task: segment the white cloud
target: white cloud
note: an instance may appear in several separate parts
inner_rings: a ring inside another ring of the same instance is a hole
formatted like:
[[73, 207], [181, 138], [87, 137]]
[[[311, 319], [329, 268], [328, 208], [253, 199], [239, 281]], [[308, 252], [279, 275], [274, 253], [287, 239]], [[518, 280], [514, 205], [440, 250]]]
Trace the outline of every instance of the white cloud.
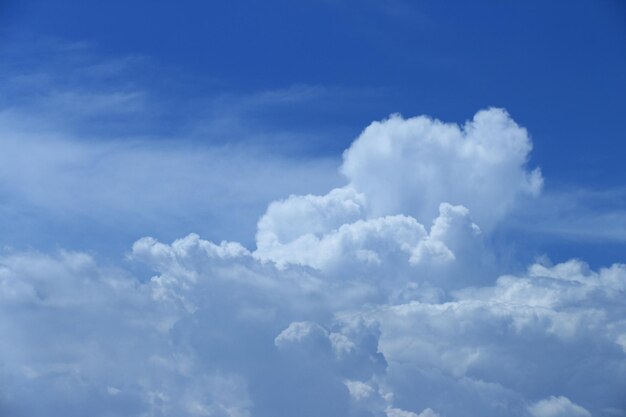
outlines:
[[[395, 304], [392, 297], [364, 307], [353, 283], [334, 280], [332, 276], [297, 267], [277, 268], [258, 261], [238, 244], [213, 244], [192, 235], [168, 245], [146, 238], [133, 245], [132, 260], [144, 262], [157, 273], [148, 281], [136, 279], [121, 270], [100, 267], [88, 255], [64, 252], [54, 256], [18, 253], [1, 258], [0, 285], [3, 301], [0, 350], [4, 359], [3, 378], [13, 381], [2, 403], [5, 409], [28, 415], [39, 410], [26, 399], [35, 388], [49, 393], [38, 398], [42, 408], [72, 404], [78, 416], [85, 410], [75, 395], [103, 413], [123, 413], [131, 404], [134, 410], [150, 410], [158, 416], [179, 413], [225, 415], [271, 415], [284, 406], [293, 414], [305, 407], [335, 417], [370, 410], [368, 415], [503, 415], [523, 415], [528, 399], [564, 391], [587, 409], [618, 408], [624, 377], [624, 353], [619, 344], [626, 331], [622, 299], [626, 280], [626, 267], [618, 265], [594, 273], [577, 260], [553, 266], [533, 265], [525, 276], [503, 276], [495, 285], [456, 291], [449, 302], [412, 301]], [[590, 391], [576, 382], [579, 378], [601, 389]], [[286, 405], [278, 405], [285, 395], [298, 400]], [[103, 366], [114, 359], [117, 367]]]
[[[276, 155], [267, 150], [221, 146], [198, 146], [182, 137], [175, 142], [164, 138], [151, 140], [139, 137], [108, 140], [85, 140], [79, 135], [62, 130], [30, 132], [15, 122], [26, 117], [0, 111], [0, 213], [13, 219], [0, 227], [4, 238], [0, 243], [21, 247], [28, 245], [21, 230], [35, 229], [41, 239], [45, 238], [54, 244], [81, 241], [85, 229], [102, 239], [127, 241], [152, 232], [158, 224], [158, 233], [175, 237], [179, 230], [190, 230], [252, 241], [258, 214], [269, 202], [286, 194], [314, 189], [324, 190], [336, 183], [338, 178], [334, 168], [336, 162], [330, 158], [302, 161], [298, 158]], [[31, 117], [23, 123], [36, 126]], [[60, 237], [57, 229], [62, 229], [64, 233]], [[67, 234], [74, 239], [62, 238]]]
[[396, 408], [389, 407], [386, 412], [387, 417], [439, 417], [439, 415], [430, 409], [426, 409], [419, 414], [419, 415], [415, 413]]
[[568, 398], [562, 396], [556, 397], [552, 396], [538, 402], [529, 407], [529, 410], [533, 417], [591, 417], [591, 413], [590, 413], [582, 407], [571, 402]]
[[541, 190], [542, 178], [539, 170], [528, 171], [526, 165], [532, 145], [526, 130], [515, 123], [504, 110], [492, 108], [478, 112], [473, 119], [461, 127], [455, 124], [448, 124], [423, 116], [405, 119], [397, 114], [382, 122], [375, 122], [366, 128], [349, 149], [344, 152], [344, 161], [341, 170], [354, 188], [367, 196], [372, 215], [406, 214], [414, 216], [419, 222], [429, 222], [435, 217], [440, 203], [461, 204], [468, 208], [481, 228], [489, 230], [502, 218], [521, 195], [537, 195]]
[[351, 397], [357, 401], [366, 399], [375, 394], [374, 389], [369, 385], [360, 381], [356, 381], [347, 380], [345, 383], [350, 393]]
[[[524, 168], [531, 147], [527, 134], [499, 109], [479, 113], [464, 129], [423, 118], [405, 120], [395, 117], [367, 129], [345, 155], [344, 169], [351, 182], [324, 195], [293, 196], [270, 204], [258, 224], [256, 251], [236, 242], [210, 242], [193, 233], [170, 244], [148, 237], [135, 241], [123, 267], [106, 267], [84, 252], [7, 252], [0, 257], [0, 379], [6, 382], [0, 392], [0, 410], [9, 415], [171, 416], [175, 415], [241, 417], [456, 417], [485, 416], [537, 417], [602, 415], [602, 410], [622, 410], [626, 376], [625, 338], [626, 332], [626, 266], [619, 264], [594, 271], [581, 261], [531, 265], [526, 272], [496, 275], [492, 255], [484, 240], [493, 225], [522, 195], [538, 191], [539, 179]], [[483, 178], [478, 188], [457, 178]], [[422, 169], [432, 173], [427, 180], [414, 173]]]
[[[4, 82], [0, 88], [0, 215], [12, 219], [0, 224], [0, 246], [47, 249], [59, 246], [95, 250], [116, 256], [138, 237], [153, 234], [166, 239], [174, 239], [183, 233], [196, 232], [215, 239], [227, 238], [252, 243], [258, 217], [269, 202], [293, 193], [324, 192], [341, 182], [336, 167], [340, 156], [303, 157], [302, 147], [312, 142], [301, 138], [310, 136], [318, 140], [328, 135], [328, 131], [291, 129], [277, 123], [264, 112], [273, 106], [301, 107], [295, 113], [307, 111], [313, 101], [332, 95], [327, 89], [310, 86], [294, 86], [278, 90], [246, 91], [229, 94], [219, 87], [207, 98], [160, 90], [163, 84], [155, 85], [156, 64], [146, 57], [132, 56], [103, 60], [94, 45], [39, 40], [5, 51], [11, 63], [0, 70]], [[168, 83], [185, 86], [189, 81], [170, 74]]]
[[300, 343], [307, 339], [321, 339], [327, 342], [328, 332], [316, 323], [310, 322], [293, 322], [275, 338], [274, 342], [276, 346], [281, 347], [285, 346], [291, 343]]
[[[272, 203], [264, 216], [260, 219], [257, 236], [257, 249], [252, 255], [263, 261], [272, 261], [280, 268], [290, 265], [308, 266], [322, 271], [326, 274], [342, 280], [374, 281], [376, 288], [399, 289], [408, 282], [427, 282], [440, 287], [459, 287], [476, 277], [477, 273], [484, 273], [487, 259], [483, 246], [480, 228], [472, 222], [469, 211], [464, 207], [442, 203], [439, 208], [439, 216], [434, 219], [429, 231], [413, 217], [402, 215], [367, 218], [365, 197], [348, 187], [334, 190], [324, 196], [292, 196], [285, 200]], [[457, 265], [462, 265], [464, 276], [455, 275]], [[433, 275], [424, 275], [426, 268], [438, 272]]]

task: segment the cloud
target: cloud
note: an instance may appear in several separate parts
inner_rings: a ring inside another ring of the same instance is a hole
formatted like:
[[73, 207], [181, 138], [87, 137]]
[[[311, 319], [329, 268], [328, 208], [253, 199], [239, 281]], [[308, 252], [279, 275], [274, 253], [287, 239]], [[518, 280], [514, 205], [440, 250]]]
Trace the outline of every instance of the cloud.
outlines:
[[[467, 208], [442, 203], [429, 231], [413, 217], [402, 215], [387, 216], [366, 219], [363, 196], [355, 193], [351, 188], [334, 189], [326, 196], [293, 196], [283, 201], [273, 202], [259, 222], [257, 237], [257, 249], [253, 255], [263, 261], [273, 261], [280, 269], [289, 264], [312, 267], [343, 280], [374, 281], [379, 295], [385, 285], [391, 290], [400, 288], [408, 282], [428, 282], [434, 285], [444, 287], [461, 284], [474, 273], [471, 269], [484, 267], [480, 229], [471, 220]], [[452, 277], [457, 256], [463, 259], [467, 278]], [[423, 273], [427, 269], [437, 271], [437, 275], [427, 279]]]
[[[64, 410], [65, 415], [80, 415], [90, 406], [102, 413], [123, 414], [129, 410], [151, 410], [156, 416], [182, 413], [186, 415], [270, 415], [280, 409], [321, 411], [337, 416], [370, 409], [371, 415], [419, 415], [428, 407], [443, 415], [501, 415], [504, 409], [511, 415], [525, 415], [518, 410], [547, 408], [527, 401], [550, 392], [561, 392], [595, 407], [618, 407], [623, 384], [624, 351], [619, 342], [625, 333], [621, 300], [626, 284], [626, 267], [619, 265], [595, 273], [576, 261], [553, 266], [533, 265], [524, 277], [503, 276], [495, 285], [458, 291], [451, 302], [387, 302], [364, 308], [348, 282], [340, 285], [313, 270], [294, 268], [278, 269], [255, 260], [240, 244], [212, 244], [193, 235], [168, 245], [146, 238], [133, 245], [132, 259], [145, 263], [157, 273], [145, 282], [122, 271], [98, 266], [89, 255], [63, 252], [53, 256], [34, 253], [8, 255], [1, 259], [3, 376], [14, 382], [4, 392], [3, 408], [16, 415], [28, 415], [45, 408]], [[26, 401], [33, 390], [45, 388], [37, 404]], [[317, 400], [327, 399], [334, 405], [315, 404], [310, 394]], [[280, 402], [283, 396], [299, 399], [286, 405]], [[599, 388], [590, 390], [578, 380], [583, 380]], [[37, 323], [45, 316], [45, 329]], [[115, 357], [116, 367], [107, 365]]]
[[[0, 111], [0, 141], [3, 151], [0, 157], [0, 212], [14, 219], [2, 225], [3, 236], [2, 244], [23, 247], [34, 243], [25, 241], [24, 230], [37, 229], [38, 239], [52, 241], [52, 245], [91, 244], [82, 241], [85, 229], [102, 240], [127, 242], [148, 233], [158, 226], [158, 232], [170, 237], [180, 229], [251, 240], [258, 214], [269, 202], [283, 195], [308, 189], [326, 189], [338, 181], [332, 158], [321, 158], [304, 161], [294, 158], [276, 155], [262, 149], [203, 146], [181, 139], [175, 147], [170, 140], [151, 140], [135, 137], [125, 139], [88, 141], [65, 131], [29, 132], [15, 125], [13, 117]], [[60, 237], [56, 229], [61, 229], [65, 232]]]
[[462, 204], [470, 210], [473, 217], [483, 229], [489, 230], [505, 215], [519, 197], [525, 195], [536, 195], [540, 192], [543, 180], [539, 169], [528, 171], [526, 166], [532, 146], [527, 131], [515, 123], [504, 110], [494, 108], [477, 112], [473, 119], [461, 126], [446, 123], [423, 116], [405, 119], [396, 114], [381, 122], [375, 122], [368, 126], [344, 154], [344, 160], [341, 170], [354, 188], [367, 195], [371, 213], [376, 216], [394, 214], [411, 215], [422, 222], [430, 222], [435, 216], [440, 203]]
[[564, 416], [573, 417], [591, 417], [591, 414], [583, 408], [571, 402], [568, 398], [561, 396], [557, 397], [551, 396], [550, 398], [542, 400], [531, 406], [529, 410], [533, 417], [566, 417]]
[[571, 187], [564, 190], [553, 190], [541, 196], [530, 204], [520, 204], [507, 222], [507, 227], [513, 229], [518, 234], [522, 233], [539, 235], [541, 239], [562, 240], [566, 239], [579, 242], [613, 243], [623, 244], [626, 240], [626, 213], [622, 202], [626, 200], [626, 189], [622, 188], [604, 189], [586, 189], [582, 187]]
[[[188, 92], [200, 88], [195, 84], [189, 89], [188, 80], [165, 70], [146, 57], [104, 58], [94, 45], [74, 44], [48, 39], [26, 44], [18, 43], [3, 52], [10, 58], [0, 71], [5, 82], [0, 89], [0, 216], [12, 219], [0, 225], [0, 246], [45, 249], [59, 247], [79, 248], [116, 256], [137, 238], [151, 234], [170, 240], [192, 231], [216, 239], [235, 239], [250, 245], [253, 241], [257, 218], [269, 202], [293, 193], [324, 192], [340, 183], [340, 176], [335, 169], [340, 155], [316, 154], [303, 156], [302, 143], [314, 136], [317, 142], [328, 136], [328, 131], [289, 127], [275, 121], [284, 108], [293, 109], [295, 104], [300, 107], [292, 113], [306, 113], [313, 102], [334, 93], [321, 87], [297, 86], [272, 90], [230, 92], [214, 80], [208, 96], [199, 97]], [[175, 86], [163, 92], [164, 84]]]
[[422, 413], [418, 414], [412, 412], [406, 411], [396, 408], [391, 408], [391, 407], [387, 409], [387, 417], [439, 417], [439, 415], [430, 409], [425, 409]]
[[[430, 400], [433, 407], [445, 415], [461, 415], [454, 405], [446, 404], [450, 391], [461, 400], [469, 415], [496, 415], [523, 407], [524, 399], [559, 392], [592, 404], [591, 396], [598, 401], [616, 401], [624, 387], [620, 380], [623, 376], [624, 352], [620, 347], [619, 338], [624, 331], [625, 308], [618, 298], [623, 295], [626, 282], [626, 267], [620, 264], [594, 273], [576, 260], [549, 267], [537, 264], [530, 267], [526, 276], [501, 276], [493, 286], [470, 288], [455, 292], [451, 301], [437, 303], [416, 301], [385, 307], [369, 314], [368, 318], [379, 323], [381, 334], [379, 348], [389, 364], [387, 378], [397, 383], [396, 397], [416, 406]], [[587, 384], [599, 384], [604, 387], [591, 394]], [[415, 390], [416, 385], [424, 388]]]
[[[194, 233], [168, 244], [150, 236], [137, 240], [121, 265], [108, 265], [83, 252], [5, 251], [0, 260], [0, 377], [5, 383], [0, 391], [0, 413], [15, 416], [46, 415], [81, 416], [198, 416], [251, 417], [302, 416], [353, 417], [588, 416], [623, 410], [626, 375], [626, 265], [618, 264], [595, 270], [578, 260], [533, 263], [525, 270], [500, 274], [499, 260], [485, 239], [512, 206], [539, 189], [540, 177], [525, 168], [530, 148], [529, 136], [500, 109], [481, 111], [463, 129], [424, 117], [405, 120], [395, 117], [369, 127], [345, 154], [343, 170], [349, 182], [322, 195], [294, 195], [271, 203], [257, 224], [256, 249], [234, 241], [211, 242]], [[462, 178], [483, 178], [476, 188]], [[422, 169], [432, 173], [427, 180], [417, 174]]]

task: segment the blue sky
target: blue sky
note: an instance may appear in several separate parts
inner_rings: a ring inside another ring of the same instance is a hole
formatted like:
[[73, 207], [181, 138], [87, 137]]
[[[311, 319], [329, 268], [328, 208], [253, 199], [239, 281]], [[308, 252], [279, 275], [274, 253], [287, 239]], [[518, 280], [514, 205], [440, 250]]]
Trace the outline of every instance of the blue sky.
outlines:
[[[533, 156], [554, 181], [617, 185], [624, 182], [623, 171], [618, 168], [620, 121], [624, 117], [622, 101], [626, 87], [623, 75], [626, 64], [624, 52], [624, 5], [618, 1], [584, 2], [527, 2], [516, 4], [498, 2], [421, 4], [397, 1], [371, 2], [329, 1], [279, 2], [188, 2], [175, 8], [168, 2], [81, 2], [7, 1], [3, 7], [3, 53], [21, 55], [22, 60], [4, 62], [17, 71], [49, 65], [49, 57], [40, 50], [33, 54], [33, 44], [50, 37], [66, 43], [90, 43], [91, 53], [108, 60], [139, 56], [151, 60], [150, 71], [129, 79], [110, 77], [110, 83], [141, 83], [143, 87], [170, 100], [198, 100], [222, 93], [248, 93], [304, 85], [338, 91], [332, 102], [347, 100], [346, 106], [326, 102], [320, 108], [303, 108], [293, 112], [307, 114], [267, 114], [269, 121], [275, 125], [304, 124], [344, 127], [342, 134], [314, 147], [317, 152], [334, 154], [347, 146], [367, 122], [395, 112], [408, 115], [428, 113], [445, 120], [466, 120], [478, 107], [503, 106], [530, 127], [537, 138]], [[351, 102], [346, 90], [367, 95]], [[568, 158], [561, 158], [564, 139], [568, 142]], [[65, 53], [54, 58], [61, 64], [70, 59]], [[588, 147], [590, 139], [599, 146]]]
[[[620, 1], [444, 1], [438, 2], [326, 0], [205, 2], [8, 0], [0, 3], [0, 315], [0, 382], [0, 415], [103, 415], [273, 417], [285, 416], [438, 417], [507, 415], [529, 417], [624, 416], [626, 312], [622, 301], [626, 287], [626, 149], [623, 125], [626, 118], [626, 5]], [[36, 392], [46, 392], [38, 406], [31, 401]], [[118, 360], [120, 370], [100, 365]]]
[[[366, 125], [396, 112], [407, 116], [427, 114], [442, 120], [464, 122], [478, 109], [490, 106], [505, 107], [533, 136], [532, 163], [543, 168], [547, 190], [619, 191], [618, 196], [597, 204], [613, 211], [624, 211], [622, 187], [626, 179], [621, 161], [623, 150], [621, 122], [625, 118], [626, 70], [624, 7], [619, 1], [511, 4], [499, 2], [420, 4], [399, 1], [377, 2], [324, 1], [286, 2], [189, 2], [177, 7], [165, 2], [106, 2], [8, 2], [3, 3], [2, 56], [4, 77], [32, 75], [31, 83], [4, 83], [4, 107], [20, 107], [29, 113], [42, 96], [68, 91], [102, 95], [127, 94], [127, 108], [90, 116], [81, 114], [62, 120], [63, 115], [47, 115], [85, 138], [114, 141], [124, 137], [148, 137], [153, 141], [182, 140], [201, 147], [246, 142], [291, 159], [337, 158]], [[581, 247], [581, 238], [536, 249], [562, 253], [562, 257], [581, 256], [578, 251], [593, 250], [593, 261], [608, 262], [613, 258], [602, 258], [608, 248]], [[252, 222], [244, 233], [214, 236], [247, 240], [254, 232]], [[125, 236], [125, 241], [117, 240], [116, 250], [122, 250], [135, 236]], [[254, 206], [257, 212], [277, 194]], [[170, 239], [181, 234], [177, 229], [163, 236]], [[620, 253], [625, 247], [621, 245], [610, 254]], [[187, 233], [192, 225], [179, 224]], [[71, 239], [56, 243], [72, 246]], [[160, 233], [144, 229], [135, 233]]]

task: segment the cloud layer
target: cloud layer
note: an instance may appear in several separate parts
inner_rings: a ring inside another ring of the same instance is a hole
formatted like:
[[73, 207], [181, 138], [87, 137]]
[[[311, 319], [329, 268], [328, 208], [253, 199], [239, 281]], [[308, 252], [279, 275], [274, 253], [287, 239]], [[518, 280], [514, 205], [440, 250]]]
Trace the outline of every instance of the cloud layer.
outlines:
[[623, 394], [626, 390], [626, 266], [619, 264], [594, 271], [577, 259], [554, 265], [545, 260], [510, 274], [498, 274], [503, 265], [487, 243], [490, 232], [516, 204], [541, 192], [540, 171], [527, 168], [531, 143], [527, 133], [501, 109], [483, 110], [462, 127], [423, 117], [404, 119], [397, 115], [369, 126], [345, 153], [341, 169], [348, 183], [323, 195], [294, 195], [270, 204], [258, 223], [255, 249], [234, 242], [213, 243], [192, 234], [168, 244], [146, 236], [134, 243], [124, 266], [103, 266], [90, 255], [78, 252], [6, 252], [0, 259], [0, 414], [13, 416], [52, 415], [136, 416], [327, 417], [613, 416], [626, 415]]

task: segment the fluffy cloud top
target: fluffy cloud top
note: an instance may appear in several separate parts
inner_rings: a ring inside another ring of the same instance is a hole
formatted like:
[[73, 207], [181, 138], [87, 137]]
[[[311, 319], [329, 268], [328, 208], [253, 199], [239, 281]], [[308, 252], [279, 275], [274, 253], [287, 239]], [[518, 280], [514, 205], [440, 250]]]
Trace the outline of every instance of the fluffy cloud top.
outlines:
[[623, 394], [626, 390], [626, 265], [617, 264], [594, 272], [578, 259], [552, 265], [546, 262], [533, 264], [524, 271], [496, 274], [498, 260], [483, 239], [521, 196], [539, 192], [541, 175], [525, 168], [531, 146], [528, 136], [502, 109], [481, 111], [462, 128], [423, 117], [405, 120], [396, 116], [368, 127], [345, 154], [343, 169], [350, 183], [325, 195], [296, 195], [271, 203], [258, 223], [256, 250], [234, 242], [213, 243], [193, 234], [168, 244], [146, 236], [134, 243], [124, 266], [104, 266], [85, 253], [6, 252], [0, 260], [0, 414], [18, 417], [35, 415], [70, 416], [367, 417], [538, 417], [626, 415]]
[[528, 171], [526, 165], [532, 146], [527, 130], [517, 125], [504, 110], [494, 108], [477, 112], [473, 119], [462, 126], [446, 123], [423, 116], [405, 119], [396, 114], [381, 122], [375, 122], [366, 128], [349, 149], [344, 152], [344, 161], [341, 170], [353, 187], [367, 195], [372, 215], [404, 214], [411, 215], [423, 222], [429, 222], [435, 217], [440, 203], [462, 204], [472, 212], [473, 217], [483, 229], [489, 229], [505, 215], [520, 195], [536, 195], [541, 191], [542, 177], [539, 170]]
[[552, 396], [549, 398], [538, 402], [532, 405], [529, 409], [533, 417], [591, 417], [591, 414], [583, 408], [571, 402], [568, 398], [562, 396], [556, 397]]

